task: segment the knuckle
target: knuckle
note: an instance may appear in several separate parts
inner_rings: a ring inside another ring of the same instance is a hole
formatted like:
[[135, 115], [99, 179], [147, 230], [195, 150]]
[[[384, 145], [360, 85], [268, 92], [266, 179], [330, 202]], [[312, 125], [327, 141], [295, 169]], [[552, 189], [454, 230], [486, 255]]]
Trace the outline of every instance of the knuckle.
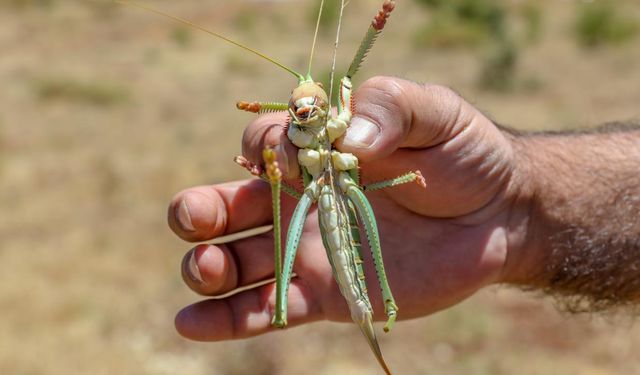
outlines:
[[450, 126], [455, 125], [459, 120], [464, 107], [463, 105], [464, 101], [458, 93], [449, 87], [440, 85], [430, 85], [428, 84], [424, 86], [424, 91], [427, 97], [426, 101], [430, 102], [433, 107], [439, 109], [438, 111], [442, 117], [441, 122]]
[[435, 100], [444, 104], [449, 105], [453, 105], [458, 106], [458, 104], [461, 100], [461, 98], [455, 91], [450, 88], [446, 86], [438, 85], [432, 85], [428, 84], [424, 86], [425, 93]]

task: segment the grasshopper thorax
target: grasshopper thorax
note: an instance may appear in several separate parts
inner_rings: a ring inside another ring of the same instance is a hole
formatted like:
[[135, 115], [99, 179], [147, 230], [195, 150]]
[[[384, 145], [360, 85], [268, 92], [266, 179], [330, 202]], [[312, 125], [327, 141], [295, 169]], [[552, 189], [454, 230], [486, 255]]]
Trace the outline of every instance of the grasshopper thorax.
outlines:
[[325, 119], [328, 109], [328, 96], [321, 84], [311, 81], [302, 82], [298, 87], [296, 87], [292, 92], [289, 104], [289, 111], [292, 116], [295, 123], [300, 126], [313, 126], [320, 119]]

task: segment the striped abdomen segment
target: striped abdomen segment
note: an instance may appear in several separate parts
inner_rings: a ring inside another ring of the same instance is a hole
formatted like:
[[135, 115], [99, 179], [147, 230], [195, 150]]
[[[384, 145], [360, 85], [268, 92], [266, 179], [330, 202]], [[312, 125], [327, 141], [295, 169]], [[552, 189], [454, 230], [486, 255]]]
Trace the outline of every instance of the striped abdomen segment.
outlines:
[[347, 210], [352, 209], [347, 202], [341, 199], [340, 193], [334, 193], [330, 186], [325, 185], [322, 189], [318, 201], [318, 208], [320, 223], [322, 228], [323, 238], [328, 257], [333, 267], [334, 276], [342, 294], [346, 300], [350, 310], [352, 318], [356, 323], [361, 323], [367, 319], [371, 319], [372, 310], [370, 302], [366, 292], [362, 262], [359, 253], [359, 238], [353, 238], [351, 225], [358, 225], [351, 221]]

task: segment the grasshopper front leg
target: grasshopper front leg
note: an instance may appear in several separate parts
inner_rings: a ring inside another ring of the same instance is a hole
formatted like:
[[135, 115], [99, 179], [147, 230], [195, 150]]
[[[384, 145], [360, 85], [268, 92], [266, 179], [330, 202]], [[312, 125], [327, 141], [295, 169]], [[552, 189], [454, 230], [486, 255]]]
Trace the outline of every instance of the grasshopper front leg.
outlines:
[[[266, 147], [263, 151], [263, 158], [265, 163], [266, 175], [271, 186], [272, 198], [273, 220], [275, 263], [274, 267], [275, 273], [277, 295], [280, 295], [279, 290], [283, 288], [282, 276], [281, 233], [281, 208], [280, 195], [282, 174], [277, 164], [275, 150]], [[286, 315], [283, 321], [280, 316], [280, 320], [286, 324]]]
[[272, 325], [279, 328], [284, 328], [287, 324], [287, 297], [295, 259], [303, 228], [308, 212], [313, 202], [317, 200], [318, 190], [315, 182], [310, 183], [306, 188], [295, 209], [288, 230], [286, 242], [284, 265], [282, 261], [281, 220], [280, 195], [282, 174], [277, 166], [275, 152], [268, 148], [263, 151], [263, 157], [266, 169], [266, 174], [271, 185], [272, 193], [274, 236], [276, 295], [276, 305]]

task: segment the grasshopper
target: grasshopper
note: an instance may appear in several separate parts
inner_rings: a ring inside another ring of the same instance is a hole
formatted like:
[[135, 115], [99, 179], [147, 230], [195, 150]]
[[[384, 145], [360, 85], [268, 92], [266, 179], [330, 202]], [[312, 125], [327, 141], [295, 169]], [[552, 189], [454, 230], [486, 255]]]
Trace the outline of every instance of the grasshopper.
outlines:
[[[424, 179], [419, 171], [410, 172], [396, 178], [367, 185], [360, 185], [358, 159], [352, 154], [339, 152], [332, 144], [345, 133], [354, 113], [352, 80], [384, 27], [395, 6], [395, 0], [386, 0], [372, 21], [344, 77], [340, 79], [337, 115], [333, 115], [331, 102], [337, 50], [345, 3], [341, 0], [341, 4], [331, 73], [329, 94], [311, 76], [311, 65], [325, 0], [321, 0], [320, 7], [307, 75], [302, 75], [269, 57], [226, 37], [185, 20], [131, 1], [117, 1], [133, 5], [193, 27], [257, 55], [294, 75], [298, 81], [288, 103], [268, 102], [237, 102], [237, 109], [255, 113], [288, 111], [287, 137], [298, 149], [298, 160], [304, 187], [302, 193], [284, 182], [273, 149], [267, 147], [263, 152], [264, 167], [253, 163], [242, 157], [236, 157], [236, 162], [257, 176], [270, 183], [272, 192], [275, 262], [276, 304], [272, 323], [273, 327], [284, 328], [287, 324], [287, 296], [295, 258], [305, 220], [312, 205], [317, 203], [321, 236], [337, 284], [348, 305], [352, 319], [359, 327], [380, 365], [387, 374], [391, 372], [382, 355], [373, 326], [373, 310], [367, 291], [363, 266], [360, 228], [362, 224], [371, 251], [382, 294], [387, 321], [383, 331], [388, 332], [396, 321], [398, 310], [388, 282], [382, 257], [381, 245], [374, 212], [363, 191], [372, 191], [413, 182], [425, 187]], [[282, 249], [280, 200], [281, 190], [299, 199], [288, 229], [283, 260]]]

